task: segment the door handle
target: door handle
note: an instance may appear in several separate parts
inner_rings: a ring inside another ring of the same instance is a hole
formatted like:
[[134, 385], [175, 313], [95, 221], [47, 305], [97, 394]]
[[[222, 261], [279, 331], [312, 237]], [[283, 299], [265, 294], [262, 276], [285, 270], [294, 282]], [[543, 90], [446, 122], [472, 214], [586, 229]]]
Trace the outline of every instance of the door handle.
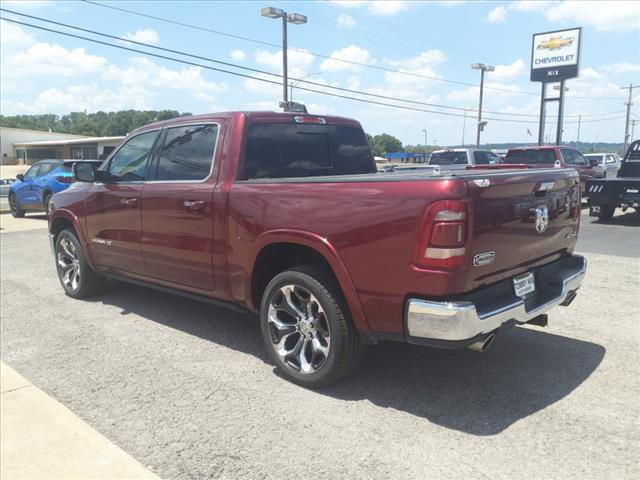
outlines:
[[135, 197], [131, 197], [133, 198], [125, 198], [121, 199], [120, 203], [125, 206], [134, 207], [137, 205], [137, 198]]
[[186, 209], [190, 211], [199, 211], [203, 209], [206, 202], [198, 200], [194, 201], [190, 200], [186, 200], [182, 203]]

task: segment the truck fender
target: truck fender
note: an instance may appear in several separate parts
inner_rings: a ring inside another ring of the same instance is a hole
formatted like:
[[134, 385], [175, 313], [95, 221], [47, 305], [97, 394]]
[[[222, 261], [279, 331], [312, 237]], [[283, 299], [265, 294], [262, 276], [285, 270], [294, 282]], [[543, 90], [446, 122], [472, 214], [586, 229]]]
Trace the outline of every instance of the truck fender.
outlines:
[[[337, 279], [349, 309], [356, 328], [361, 331], [370, 331], [359, 296], [346, 267], [335, 247], [325, 238], [317, 234], [305, 231], [281, 229], [283, 230], [273, 230], [263, 233], [254, 240], [254, 249], [250, 266], [252, 271], [260, 252], [269, 245], [279, 243], [287, 243], [303, 245], [317, 251], [328, 263]], [[246, 289], [249, 293], [248, 298], [252, 299], [251, 284], [251, 276], [248, 275]], [[260, 306], [254, 306], [257, 310]]]
[[93, 261], [87, 240], [85, 236], [84, 231], [81, 226], [80, 220], [72, 211], [65, 209], [56, 209], [53, 213], [49, 215], [49, 232], [51, 235], [54, 231], [58, 222], [63, 221], [70, 222], [73, 227], [82, 246], [86, 261], [92, 269], [96, 270], [95, 264]]

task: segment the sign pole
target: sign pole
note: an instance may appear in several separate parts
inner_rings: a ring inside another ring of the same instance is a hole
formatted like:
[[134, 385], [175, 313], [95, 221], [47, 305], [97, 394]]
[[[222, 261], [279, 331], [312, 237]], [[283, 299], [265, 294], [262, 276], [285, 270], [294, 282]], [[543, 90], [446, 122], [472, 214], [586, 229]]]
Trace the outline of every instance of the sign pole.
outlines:
[[559, 101], [558, 114], [557, 128], [556, 135], [556, 145], [561, 145], [562, 141], [563, 125], [564, 103], [565, 85], [565, 80], [561, 80], [560, 85], [560, 93], [558, 101]]
[[544, 141], [545, 120], [546, 114], [546, 82], [541, 82], [542, 87], [541, 92], [540, 115], [539, 119], [538, 142], [539, 146], [543, 145]]

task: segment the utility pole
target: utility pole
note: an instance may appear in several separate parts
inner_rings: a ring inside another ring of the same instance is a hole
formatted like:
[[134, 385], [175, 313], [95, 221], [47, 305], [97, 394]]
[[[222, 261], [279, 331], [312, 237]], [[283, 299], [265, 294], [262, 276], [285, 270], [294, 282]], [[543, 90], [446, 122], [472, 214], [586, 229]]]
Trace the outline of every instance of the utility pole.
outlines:
[[577, 136], [577, 140], [576, 143], [579, 143], [580, 139], [580, 135], [581, 121], [581, 115], [579, 115], [578, 128]]
[[630, 115], [630, 111], [632, 104], [632, 93], [634, 88], [640, 87], [640, 85], [636, 85], [630, 84], [629, 87], [621, 87], [624, 91], [625, 89], [629, 90], [629, 94], [628, 101], [623, 104], [627, 106], [626, 115], [625, 127], [624, 146], [624, 152], [626, 153], [627, 148], [629, 141], [629, 133]]
[[426, 129], [422, 129], [422, 130], [424, 133], [424, 159], [426, 164], [427, 158], [427, 146], [428, 148], [427, 141], [427, 131]]
[[466, 121], [467, 111], [465, 108], [464, 113], [463, 123], [462, 134], [462, 143], [461, 145], [463, 149], [465, 145], [465, 133]]
[[471, 65], [472, 69], [480, 70], [481, 72], [480, 86], [479, 103], [478, 114], [477, 129], [477, 133], [476, 146], [480, 148], [480, 138], [481, 132], [484, 128], [487, 122], [482, 122], [482, 114], [483, 94], [484, 78], [485, 72], [491, 72], [495, 70], [495, 67], [487, 65], [480, 63], [475, 63]]

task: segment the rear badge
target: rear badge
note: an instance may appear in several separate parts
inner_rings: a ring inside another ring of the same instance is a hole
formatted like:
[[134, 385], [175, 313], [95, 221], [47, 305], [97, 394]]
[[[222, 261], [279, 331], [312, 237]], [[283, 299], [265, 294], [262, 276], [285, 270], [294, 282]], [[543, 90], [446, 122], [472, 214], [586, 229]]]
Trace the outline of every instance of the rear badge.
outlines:
[[491, 251], [489, 252], [485, 252], [474, 256], [473, 261], [473, 265], [476, 266], [482, 266], [490, 264], [494, 262], [495, 258], [495, 252]]

